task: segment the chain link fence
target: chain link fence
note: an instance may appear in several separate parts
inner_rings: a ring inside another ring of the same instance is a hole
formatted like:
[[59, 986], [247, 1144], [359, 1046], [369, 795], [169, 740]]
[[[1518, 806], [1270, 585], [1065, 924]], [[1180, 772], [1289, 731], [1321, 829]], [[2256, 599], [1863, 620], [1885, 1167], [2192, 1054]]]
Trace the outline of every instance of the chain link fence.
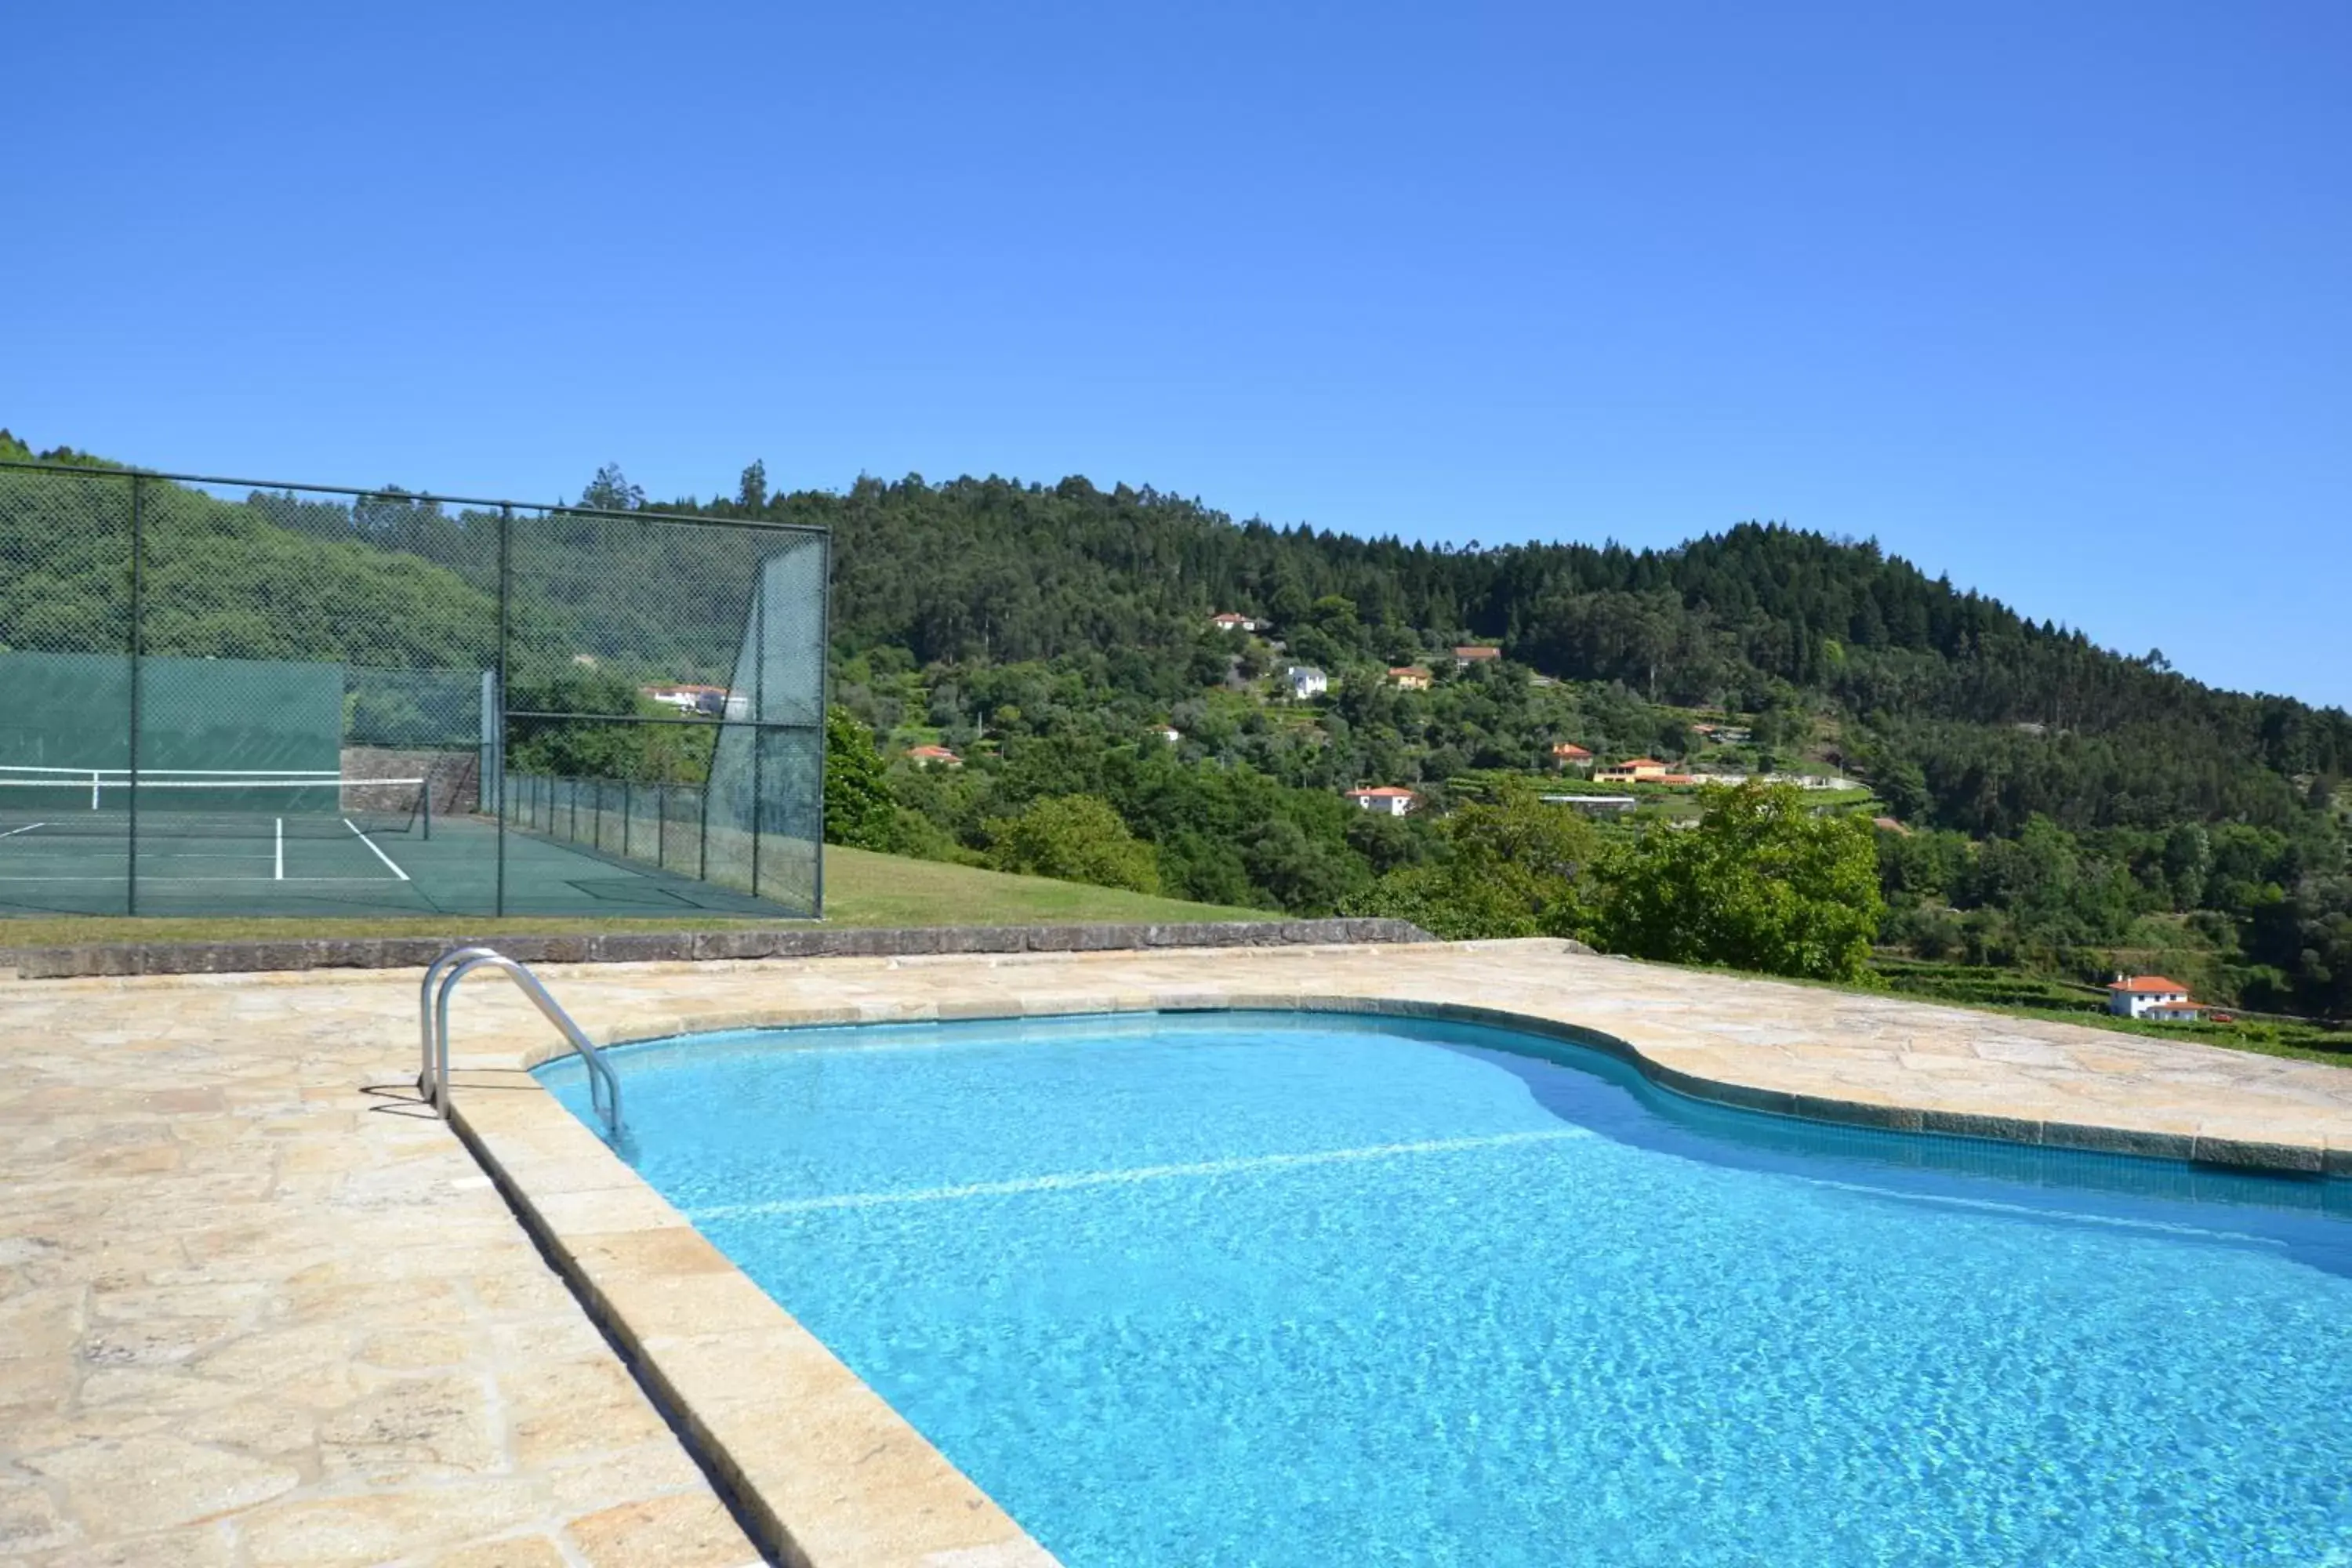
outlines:
[[18, 914], [818, 914], [821, 905], [823, 709], [829, 542], [823, 531], [734, 519], [520, 504], [4, 462], [0, 471], [0, 912]]

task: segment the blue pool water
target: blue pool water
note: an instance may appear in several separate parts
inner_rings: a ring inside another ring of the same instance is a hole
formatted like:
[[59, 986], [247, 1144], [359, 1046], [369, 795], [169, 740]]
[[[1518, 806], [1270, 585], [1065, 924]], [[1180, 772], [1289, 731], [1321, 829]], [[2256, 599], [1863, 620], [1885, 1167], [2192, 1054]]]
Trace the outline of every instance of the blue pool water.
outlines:
[[[2352, 1184], [2235, 1176], [2160, 1163], [1824, 1127], [1692, 1103], [1581, 1047], [1468, 1026], [1334, 1016], [1238, 1013], [737, 1033], [618, 1051], [636, 1168], [1070, 1568], [1221, 1564], [1961, 1565], [2352, 1565]], [[587, 1111], [576, 1065], [542, 1069], [576, 1112]]]

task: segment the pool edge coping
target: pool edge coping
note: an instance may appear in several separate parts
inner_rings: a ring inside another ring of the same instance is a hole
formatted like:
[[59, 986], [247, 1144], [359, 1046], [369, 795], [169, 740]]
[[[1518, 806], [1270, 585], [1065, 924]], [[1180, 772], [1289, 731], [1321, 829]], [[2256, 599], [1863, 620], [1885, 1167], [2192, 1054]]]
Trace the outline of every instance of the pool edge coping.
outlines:
[[[452, 1070], [452, 1124], [531, 1234], [735, 1506], [762, 1549], [800, 1568], [904, 1563], [932, 1568], [1047, 1568], [1055, 1559], [895, 1409], [707, 1239], [530, 1070], [571, 1051], [538, 1034], [509, 1033], [466, 1055], [470, 1065]], [[2352, 1177], [2352, 1144], [2226, 1137], [2208, 1133], [1968, 1113], [1778, 1090], [1695, 1073], [1659, 1058], [1674, 1049], [1673, 1029], [1645, 1027], [1645, 1042], [1542, 1014], [1427, 998], [1234, 989], [748, 1008], [719, 1013], [641, 1016], [588, 1032], [604, 1046], [728, 1030], [1244, 1010], [1419, 1017], [1507, 1028], [1591, 1048], [1631, 1066], [1661, 1089], [1712, 1104], [1834, 1124], [2150, 1157], [2275, 1175]], [[739, 1381], [747, 1366], [806, 1380], [780, 1412], [772, 1395], [745, 1396]]]
[[528, 1067], [453, 1070], [450, 1124], [765, 1553], [795, 1568], [1054, 1568], [1055, 1559], [814, 1334], [757, 1285], [527, 1070]]

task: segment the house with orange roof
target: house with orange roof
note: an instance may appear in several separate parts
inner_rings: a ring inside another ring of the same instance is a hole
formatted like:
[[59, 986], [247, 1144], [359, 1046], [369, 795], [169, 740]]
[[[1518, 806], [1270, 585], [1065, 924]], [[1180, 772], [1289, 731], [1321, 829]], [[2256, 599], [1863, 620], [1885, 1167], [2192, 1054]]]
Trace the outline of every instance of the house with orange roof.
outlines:
[[1377, 786], [1345, 791], [1346, 797], [1357, 805], [1360, 809], [1396, 816], [1403, 816], [1417, 804], [1419, 797], [1414, 790], [1394, 786]]
[[1246, 632], [1255, 633], [1260, 629], [1262, 624], [1255, 619], [1233, 612], [1224, 612], [1214, 615], [1212, 618], [1212, 626], [1218, 630], [1227, 632]]
[[1555, 766], [1564, 769], [1586, 770], [1591, 767], [1594, 758], [1591, 751], [1572, 742], [1561, 742], [1551, 746], [1550, 752]]
[[[1596, 769], [1592, 775], [1596, 782], [1633, 783], [1667, 783], [1672, 777], [1668, 764], [1656, 759], [1642, 757]], [[1690, 782], [1687, 775], [1682, 775], [1682, 782]]]
[[1498, 647], [1478, 646], [1458, 646], [1452, 650], [1454, 661], [1458, 666], [1500, 660], [1503, 652]]
[[2198, 1021], [2209, 1009], [2190, 999], [2187, 986], [2162, 975], [2125, 976], [2119, 973], [2107, 987], [2109, 1011], [2113, 1016], [2164, 1021]]
[[1425, 690], [1431, 688], [1433, 678], [1430, 669], [1420, 666], [1389, 667], [1386, 679], [1400, 689], [1410, 690]]
[[928, 767], [931, 766], [958, 767], [962, 766], [962, 758], [947, 748], [933, 744], [924, 744], [908, 749], [905, 755], [918, 766]]

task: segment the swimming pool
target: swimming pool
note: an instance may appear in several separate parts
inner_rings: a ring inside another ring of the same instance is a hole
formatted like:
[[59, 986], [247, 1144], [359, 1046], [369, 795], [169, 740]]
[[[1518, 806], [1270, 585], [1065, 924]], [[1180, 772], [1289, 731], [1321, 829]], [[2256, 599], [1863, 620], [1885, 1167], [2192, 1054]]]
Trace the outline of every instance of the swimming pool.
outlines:
[[[1178, 1563], [1912, 1564], [2352, 1564], [2352, 1184], [2240, 1175], [2129, 1158], [1824, 1126], [1710, 1107], [1658, 1090], [1621, 1062], [1538, 1036], [1434, 1021], [1316, 1014], [1219, 1013], [751, 1032], [652, 1043], [619, 1051], [638, 1172], [1071, 1568]], [[575, 1113], [587, 1106], [574, 1063], [541, 1069]]]

